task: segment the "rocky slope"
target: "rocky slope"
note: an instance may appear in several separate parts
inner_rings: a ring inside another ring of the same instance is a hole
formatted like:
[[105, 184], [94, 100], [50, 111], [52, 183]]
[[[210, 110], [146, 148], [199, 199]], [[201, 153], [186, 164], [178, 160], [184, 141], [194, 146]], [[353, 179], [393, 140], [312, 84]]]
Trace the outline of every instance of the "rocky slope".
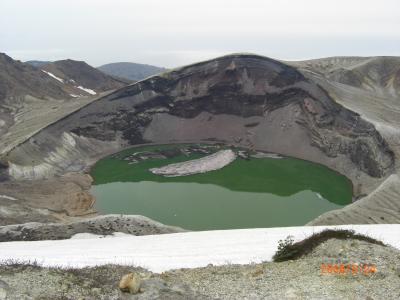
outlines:
[[49, 124], [67, 115], [71, 112], [87, 104], [111, 90], [127, 85], [128, 81], [116, 79], [101, 72], [85, 63], [70, 60], [47, 63], [43, 62], [36, 67], [30, 64], [17, 61], [4, 54], [0, 54], [0, 155], [7, 152]]
[[400, 223], [400, 203], [399, 199], [400, 191], [400, 179], [398, 175], [392, 175], [387, 179], [375, 190], [367, 196], [341, 209], [327, 212], [317, 218], [307, 225], [326, 225], [349, 224], [360, 224], [383, 223], [395, 224]]
[[137, 215], [108, 215], [89, 218], [82, 220], [77, 220], [64, 223], [47, 223], [33, 222], [14, 225], [0, 226], [0, 242], [13, 241], [57, 240], [70, 238], [77, 234], [84, 233], [99, 235], [111, 235], [115, 233], [123, 233], [137, 236], [141, 235], [160, 234], [181, 232], [185, 231], [178, 227], [168, 226], [152, 220], [146, 217]]
[[82, 61], [76, 61], [68, 59], [53, 62], [40, 67], [41, 70], [49, 72], [62, 80], [64, 85], [71, 86], [73, 89], [70, 94], [85, 95], [92, 94], [91, 90], [97, 93], [120, 88], [131, 82], [128, 80], [118, 79], [114, 77], [107, 75], [104, 73]]
[[55, 99], [70, 98], [58, 83], [58, 82], [39, 69], [27, 64], [15, 60], [3, 53], [0, 53], [0, 104], [4, 110], [7, 109], [3, 106], [16, 106], [26, 94], [38, 98], [53, 98]]
[[[43, 215], [43, 222], [48, 220], [51, 222], [59, 221], [64, 219], [63, 214], [67, 217], [73, 217], [89, 215], [95, 213], [92, 209], [95, 199], [89, 192], [92, 180], [89, 175], [79, 174], [67, 174], [58, 178], [54, 178], [34, 181], [26, 180], [16, 182], [10, 181], [0, 182], [0, 225], [4, 225], [40, 221], [39, 215]], [[20, 222], [16, 222], [18, 215], [22, 215]], [[27, 214], [23, 213], [28, 210], [32, 212]]]
[[103, 65], [97, 68], [101, 71], [109, 75], [114, 76], [121, 78], [125, 78], [130, 80], [137, 81], [141, 80], [153, 75], [166, 71], [165, 68], [158, 67], [150, 65], [133, 63], [129, 62], [119, 62], [117, 63], [112, 63]]
[[[384, 137], [398, 158], [400, 155], [400, 132], [398, 129], [400, 126], [400, 104], [399, 100], [400, 94], [400, 57], [333, 57], [299, 62], [287, 62], [297, 68], [307, 77], [323, 87], [335, 101], [348, 108], [358, 113], [365, 119], [372, 123]], [[347, 76], [340, 76], [342, 72], [354, 74]]]
[[83, 62], [68, 60], [59, 61], [41, 64], [38, 66], [14, 60], [10, 57], [3, 53], [0, 53], [0, 104], [7, 104], [7, 106], [16, 106], [21, 99], [28, 95], [32, 97], [43, 99], [64, 99], [71, 98], [78, 95], [87, 96], [93, 94], [77, 87], [82, 87], [92, 90], [97, 93], [120, 88], [127, 84], [129, 81], [118, 80], [105, 74]]
[[152, 142], [177, 142], [193, 140], [217, 140], [245, 147], [280, 153], [325, 164], [351, 178], [355, 186], [355, 195], [370, 191], [378, 181], [393, 172], [394, 157], [386, 142], [373, 126], [358, 115], [335, 102], [325, 90], [291, 66], [265, 57], [241, 54], [227, 56], [178, 69], [123, 88], [86, 106], [78, 111], [51, 125], [8, 154], [6, 158], [10, 163], [9, 175], [14, 178], [39, 178], [59, 174], [72, 169], [77, 170], [82, 169], [100, 156], [130, 145]]
[[[306, 77], [322, 86], [334, 100], [347, 108], [360, 114], [362, 118], [372, 123], [384, 138], [395, 155], [395, 172], [398, 176], [391, 176], [381, 183], [377, 189], [367, 197], [360, 200], [355, 204], [336, 211], [330, 212], [316, 219], [312, 224], [376, 223], [384, 223], [397, 222], [400, 218], [400, 192], [397, 188], [400, 184], [399, 178], [400, 172], [400, 167], [398, 163], [400, 156], [400, 103], [399, 99], [400, 91], [398, 83], [398, 72], [400, 65], [400, 58], [396, 57], [332, 57], [300, 62], [287, 62], [300, 70]], [[340, 69], [354, 74], [348, 78], [341, 76], [331, 75], [341, 73]]]
[[400, 57], [335, 57], [312, 60], [294, 63], [303, 68], [323, 75], [329, 80], [375, 92], [379, 95], [383, 95], [388, 94], [394, 96], [400, 96]]

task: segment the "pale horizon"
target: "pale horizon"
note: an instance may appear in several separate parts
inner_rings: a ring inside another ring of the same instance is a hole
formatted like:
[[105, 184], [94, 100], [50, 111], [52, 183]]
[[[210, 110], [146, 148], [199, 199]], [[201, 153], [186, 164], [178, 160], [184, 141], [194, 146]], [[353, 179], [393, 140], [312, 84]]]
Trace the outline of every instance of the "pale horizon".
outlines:
[[54, 1], [48, 0], [2, 0], [0, 4], [0, 50], [15, 59], [23, 61], [32, 60], [47, 60], [51, 61], [65, 59], [83, 60], [93, 66], [116, 62], [130, 62], [154, 65], [169, 68], [173, 68], [224, 55], [243, 52], [257, 54], [281, 60], [301, 60], [337, 56], [400, 56], [400, 3], [394, 0], [342, 0], [325, 2], [316, 0], [292, 1], [243, 1], [235, 0], [228, 2], [220, 0], [195, 2], [148, 0], [127, 1], [123, 0], [84, 0], [74, 4], [65, 0]]

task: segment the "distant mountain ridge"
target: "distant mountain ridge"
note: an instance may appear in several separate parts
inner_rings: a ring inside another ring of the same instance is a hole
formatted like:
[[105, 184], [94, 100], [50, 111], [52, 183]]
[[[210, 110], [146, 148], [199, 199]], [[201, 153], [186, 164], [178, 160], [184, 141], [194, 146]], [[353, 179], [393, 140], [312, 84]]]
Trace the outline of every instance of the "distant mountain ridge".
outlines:
[[[94, 94], [90, 90], [96, 93], [102, 92], [119, 88], [130, 83], [129, 80], [118, 79], [108, 75], [89, 65], [83, 61], [77, 61], [69, 59], [57, 61], [41, 66], [40, 69], [54, 75], [62, 80], [65, 84], [70, 85], [75, 89], [78, 88], [79, 95], [87, 93]], [[76, 94], [78, 91], [74, 91], [69, 94]]]
[[137, 81], [144, 79], [150, 76], [155, 75], [159, 73], [164, 72], [168, 69], [151, 65], [134, 63], [130, 62], [118, 62], [116, 63], [112, 63], [103, 65], [97, 68], [101, 71], [109, 75], [127, 79]]
[[0, 53], [0, 137], [8, 131], [9, 135], [0, 145], [0, 149], [11, 148], [25, 138], [25, 134], [30, 134], [60, 117], [86, 104], [107, 91], [118, 89], [131, 83], [131, 81], [114, 78], [83, 62], [70, 60], [52, 62], [32, 61], [25, 63], [14, 59], [4, 53]]
[[48, 98], [59, 99], [71, 97], [67, 92], [63, 90], [58, 82], [45, 73], [30, 64], [28, 64], [15, 60], [3, 53], [0, 53], [0, 104], [7, 100], [11, 101], [10, 105], [16, 102], [16, 99], [28, 95], [39, 98]]
[[6, 102], [15, 103], [15, 99], [22, 99], [27, 95], [42, 99], [63, 99], [74, 98], [93, 95], [106, 91], [120, 88], [130, 83], [130, 81], [115, 78], [104, 73], [82, 61], [64, 60], [52, 62], [42, 61], [30, 61], [25, 63], [13, 59], [4, 53], [0, 53], [0, 103], [6, 101]]
[[35, 67], [40, 67], [47, 64], [52, 63], [52, 61], [43, 61], [35, 60], [31, 60], [29, 61], [24, 62], [28, 64], [29, 64]]

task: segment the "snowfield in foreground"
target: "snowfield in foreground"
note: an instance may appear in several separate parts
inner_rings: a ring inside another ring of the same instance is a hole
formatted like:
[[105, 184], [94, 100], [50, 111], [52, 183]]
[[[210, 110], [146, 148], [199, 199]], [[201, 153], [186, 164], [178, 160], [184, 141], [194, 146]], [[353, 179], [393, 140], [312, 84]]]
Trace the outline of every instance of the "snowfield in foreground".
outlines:
[[117, 264], [141, 266], [155, 272], [162, 272], [170, 269], [203, 267], [209, 264], [219, 265], [226, 264], [246, 264], [254, 262], [270, 261], [277, 248], [278, 241], [292, 235], [296, 241], [302, 240], [313, 233], [329, 228], [353, 229], [358, 233], [366, 234], [394, 247], [400, 249], [400, 224], [380, 224], [374, 225], [308, 226], [256, 229], [247, 229], [193, 232], [158, 235], [138, 236], [119, 236], [111, 238], [93, 238], [50, 241], [18, 242], [8, 242], [0, 243], [0, 262], [10, 259], [22, 261], [35, 261], [46, 266], [79, 267], [102, 265], [111, 263]]

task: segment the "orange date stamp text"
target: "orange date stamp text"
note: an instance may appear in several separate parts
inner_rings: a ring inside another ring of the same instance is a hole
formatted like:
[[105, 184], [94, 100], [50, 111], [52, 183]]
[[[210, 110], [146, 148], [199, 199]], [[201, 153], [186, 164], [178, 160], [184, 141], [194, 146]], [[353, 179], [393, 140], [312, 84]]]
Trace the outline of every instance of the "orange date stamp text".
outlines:
[[333, 275], [371, 275], [377, 272], [377, 267], [373, 264], [359, 264], [355, 263], [351, 264], [328, 264], [322, 263], [321, 266], [321, 274], [326, 275], [332, 274]]

